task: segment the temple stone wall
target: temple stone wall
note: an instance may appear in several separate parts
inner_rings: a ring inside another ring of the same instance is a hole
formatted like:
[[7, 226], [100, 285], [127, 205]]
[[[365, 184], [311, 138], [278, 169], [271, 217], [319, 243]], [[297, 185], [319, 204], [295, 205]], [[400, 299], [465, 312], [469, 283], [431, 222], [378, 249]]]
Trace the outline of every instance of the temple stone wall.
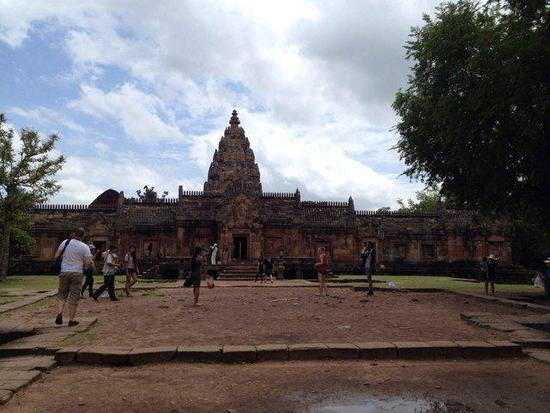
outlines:
[[503, 267], [512, 263], [511, 234], [507, 222], [482, 220], [476, 213], [464, 211], [440, 211], [430, 214], [377, 213], [372, 211], [356, 211], [352, 197], [343, 202], [302, 200], [299, 189], [292, 193], [266, 193], [262, 191], [259, 169], [248, 139], [235, 111], [213, 157], [203, 191], [185, 191], [180, 185], [176, 199], [148, 201], [126, 198], [123, 193], [108, 189], [89, 205], [37, 205], [32, 214], [32, 233], [38, 244], [29, 256], [14, 258], [12, 268], [17, 271], [37, 271], [41, 268], [49, 268], [50, 258], [61, 240], [66, 238], [74, 228], [81, 226], [88, 232], [90, 242], [104, 250], [110, 245], [117, 245], [122, 255], [131, 243], [137, 247], [138, 257], [146, 261], [164, 259], [172, 262], [188, 262], [195, 246], [208, 247], [214, 242], [219, 242], [219, 257], [225, 265], [252, 263], [262, 256], [283, 256], [289, 277], [313, 273], [312, 266], [320, 246], [327, 248], [331, 267], [338, 272], [355, 272], [359, 264], [359, 254], [364, 241], [374, 242], [377, 250], [377, 262], [382, 270], [398, 273], [442, 273], [474, 271], [481, 257], [492, 253], [498, 256]]

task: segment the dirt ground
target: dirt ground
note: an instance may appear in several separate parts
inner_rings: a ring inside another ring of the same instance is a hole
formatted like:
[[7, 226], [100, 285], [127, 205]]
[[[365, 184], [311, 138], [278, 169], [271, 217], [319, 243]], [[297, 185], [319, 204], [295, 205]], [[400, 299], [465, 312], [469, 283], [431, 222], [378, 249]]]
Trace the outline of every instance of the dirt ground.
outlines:
[[159, 364], [133, 368], [119, 368], [75, 366], [58, 368], [28, 388], [16, 394], [1, 411], [17, 413], [38, 412], [209, 412], [383, 412], [413, 412], [412, 406], [422, 406], [416, 412], [440, 412], [446, 410], [428, 409], [426, 404], [436, 406], [438, 402], [445, 403], [448, 412], [548, 412], [550, 395], [547, 391], [547, 380], [550, 375], [550, 366], [528, 359], [502, 361], [386, 362], [347, 361], [264, 363], [247, 365]]
[[[367, 303], [361, 303], [364, 292], [355, 292], [348, 288], [331, 289], [332, 297], [317, 297], [313, 288], [217, 288], [213, 290], [202, 289], [201, 299], [202, 307], [192, 308], [192, 290], [179, 288], [136, 292], [133, 298], [122, 297], [120, 302], [112, 302], [104, 298], [97, 303], [89, 299], [82, 300], [77, 314], [82, 317], [98, 317], [99, 323], [91, 331], [70, 344], [101, 345], [124, 347], [196, 344], [242, 344], [371, 341], [456, 340], [507, 339], [507, 334], [469, 325], [460, 319], [460, 312], [490, 312], [496, 314], [530, 314], [525, 310], [520, 310], [498, 304], [442, 293], [379, 292]], [[33, 320], [49, 317], [53, 320], [55, 314], [54, 299], [49, 306], [29, 306], [13, 312], [9, 316]]]

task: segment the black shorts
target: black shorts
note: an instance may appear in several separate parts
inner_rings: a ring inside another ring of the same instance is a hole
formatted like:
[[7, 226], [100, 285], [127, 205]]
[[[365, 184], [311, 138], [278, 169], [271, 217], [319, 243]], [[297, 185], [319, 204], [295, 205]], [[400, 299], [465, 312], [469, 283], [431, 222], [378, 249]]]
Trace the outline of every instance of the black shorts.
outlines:
[[495, 273], [488, 273], [487, 271], [485, 278], [486, 276], [486, 280], [490, 282], [494, 282], [496, 277], [495, 278]]
[[132, 269], [127, 269], [127, 273], [130, 274], [136, 274], [137, 272], [135, 268], [130, 268]]
[[196, 287], [200, 287], [201, 285], [201, 279], [200, 275], [191, 275], [185, 280], [184, 285], [184, 287], [189, 287], [191, 286]]

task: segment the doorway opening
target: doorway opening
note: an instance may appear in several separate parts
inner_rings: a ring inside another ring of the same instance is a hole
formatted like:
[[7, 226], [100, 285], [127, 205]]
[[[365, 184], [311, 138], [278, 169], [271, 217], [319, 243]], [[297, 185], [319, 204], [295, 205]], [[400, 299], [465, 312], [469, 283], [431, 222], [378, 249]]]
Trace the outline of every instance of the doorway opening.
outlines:
[[247, 237], [245, 236], [234, 236], [233, 239], [234, 244], [233, 247], [233, 258], [237, 260], [243, 261], [248, 259], [247, 242]]

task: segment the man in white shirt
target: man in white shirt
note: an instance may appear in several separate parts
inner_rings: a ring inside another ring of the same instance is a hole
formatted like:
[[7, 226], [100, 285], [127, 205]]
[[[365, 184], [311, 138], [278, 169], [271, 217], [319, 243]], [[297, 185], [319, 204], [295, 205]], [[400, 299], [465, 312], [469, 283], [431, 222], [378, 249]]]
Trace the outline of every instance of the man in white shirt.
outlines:
[[58, 301], [58, 312], [55, 323], [59, 325], [63, 324], [62, 313], [67, 303], [69, 319], [69, 328], [78, 324], [74, 319], [80, 297], [83, 272], [84, 267], [94, 269], [90, 248], [82, 240], [85, 234], [84, 228], [77, 228], [73, 236], [60, 244], [55, 255], [56, 261], [61, 255], [61, 270], [59, 276]]
[[109, 247], [108, 252], [105, 258], [104, 265], [102, 270], [104, 277], [104, 281], [103, 285], [98, 288], [92, 296], [92, 297], [97, 303], [99, 296], [107, 289], [111, 301], [119, 301], [115, 293], [115, 276], [117, 268], [117, 262], [118, 258], [117, 254], [117, 247], [113, 245]]

